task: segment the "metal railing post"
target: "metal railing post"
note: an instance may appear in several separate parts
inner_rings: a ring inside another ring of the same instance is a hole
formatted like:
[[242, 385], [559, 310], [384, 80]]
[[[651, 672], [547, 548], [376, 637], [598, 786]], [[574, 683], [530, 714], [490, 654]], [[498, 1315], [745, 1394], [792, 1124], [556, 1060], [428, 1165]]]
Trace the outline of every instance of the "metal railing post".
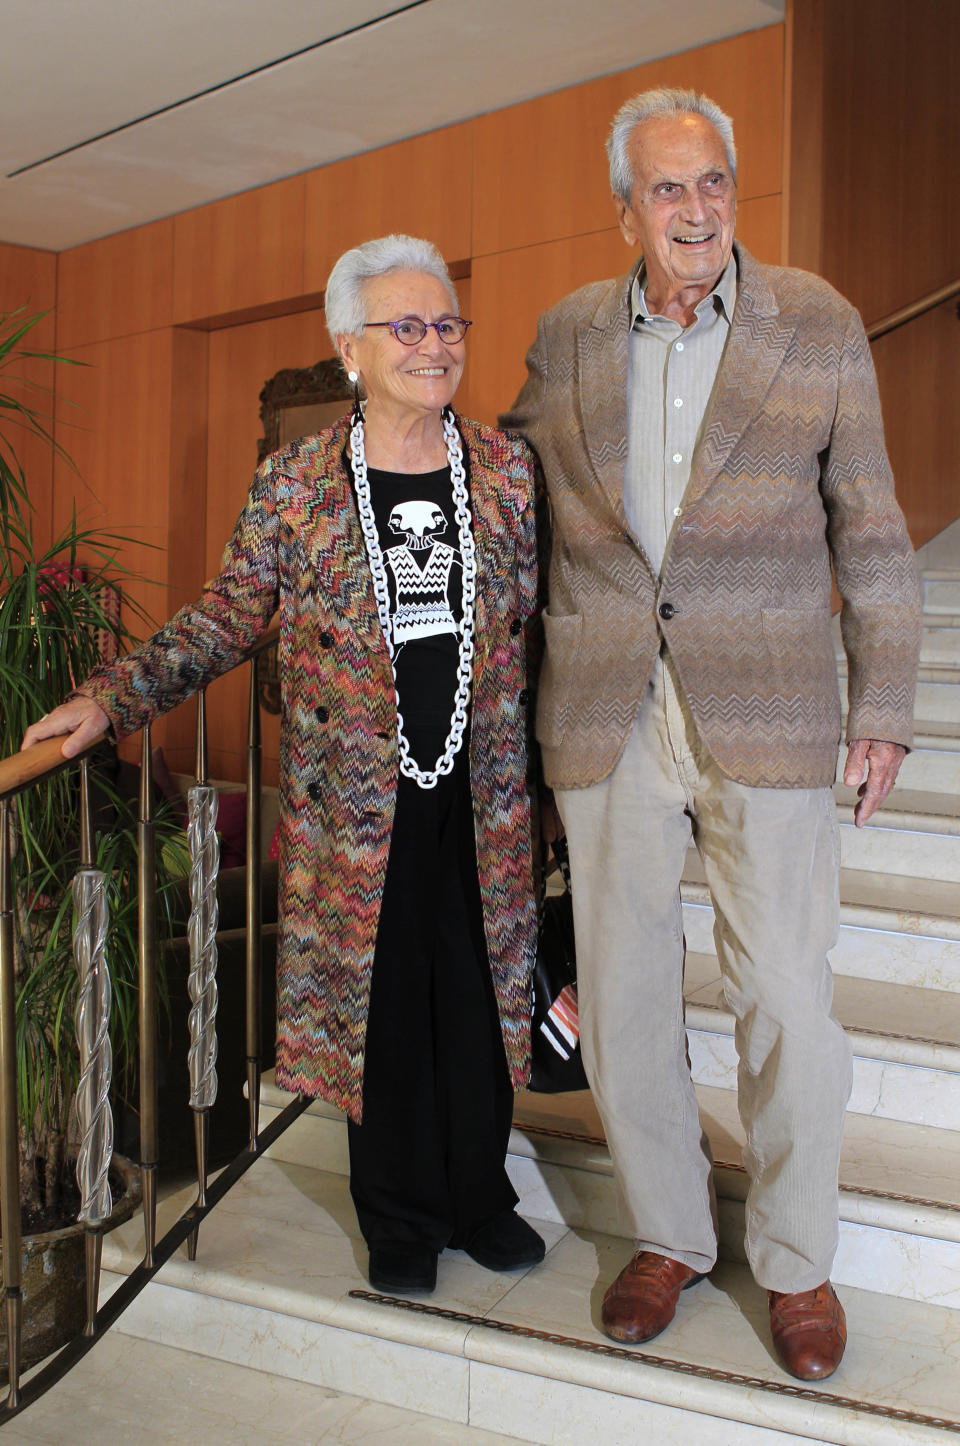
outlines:
[[144, 1265], [152, 1266], [156, 1241], [158, 1145], [157, 1011], [158, 1007], [156, 944], [157, 934], [155, 827], [152, 792], [152, 774], [150, 729], [148, 724], [142, 731], [138, 835], [138, 929], [140, 1065], [140, 1164], [143, 1204], [144, 1234]]
[[21, 1228], [18, 1137], [15, 993], [15, 962], [9, 801], [3, 800], [0, 804], [0, 1226], [2, 1230], [3, 1279], [7, 1344], [8, 1378], [7, 1408], [17, 1407], [20, 1395], [22, 1311], [21, 1274]]
[[246, 1051], [249, 1122], [249, 1149], [255, 1152], [258, 1147], [259, 1123], [259, 1099], [262, 1049], [260, 1008], [261, 1002], [262, 936], [261, 901], [261, 789], [262, 753], [258, 679], [258, 659], [255, 654], [250, 663], [250, 680], [247, 759], [246, 902]]

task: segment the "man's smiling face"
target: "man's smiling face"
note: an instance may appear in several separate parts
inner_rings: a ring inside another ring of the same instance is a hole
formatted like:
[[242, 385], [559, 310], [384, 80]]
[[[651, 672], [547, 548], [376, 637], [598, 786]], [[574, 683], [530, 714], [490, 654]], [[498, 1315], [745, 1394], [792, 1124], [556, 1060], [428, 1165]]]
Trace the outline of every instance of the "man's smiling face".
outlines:
[[725, 269], [732, 251], [737, 192], [721, 137], [711, 123], [699, 114], [654, 117], [638, 124], [629, 137], [627, 150], [632, 165], [634, 182], [629, 205], [615, 195], [620, 228], [628, 244], [640, 246], [646, 262], [648, 303], [657, 311], [683, 293], [708, 294]]

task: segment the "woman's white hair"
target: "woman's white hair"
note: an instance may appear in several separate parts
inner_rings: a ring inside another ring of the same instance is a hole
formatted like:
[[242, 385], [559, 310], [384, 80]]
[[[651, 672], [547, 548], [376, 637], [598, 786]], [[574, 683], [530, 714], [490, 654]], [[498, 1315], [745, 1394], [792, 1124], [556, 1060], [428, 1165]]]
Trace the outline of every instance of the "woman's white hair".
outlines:
[[708, 120], [716, 129], [723, 143], [732, 178], [736, 182], [736, 151], [732, 120], [717, 104], [706, 96], [691, 89], [673, 88], [659, 88], [640, 93], [626, 102], [615, 115], [606, 144], [611, 190], [629, 205], [634, 185], [634, 175], [628, 152], [629, 137], [637, 125], [653, 117], [697, 114]]
[[367, 241], [345, 252], [334, 265], [328, 280], [324, 299], [326, 324], [336, 347], [336, 336], [343, 334], [358, 336], [362, 333], [367, 319], [364, 283], [370, 279], [396, 271], [426, 272], [442, 282], [449, 293], [453, 314], [458, 310], [457, 296], [444, 259], [434, 245], [426, 240], [403, 234], [391, 234]]

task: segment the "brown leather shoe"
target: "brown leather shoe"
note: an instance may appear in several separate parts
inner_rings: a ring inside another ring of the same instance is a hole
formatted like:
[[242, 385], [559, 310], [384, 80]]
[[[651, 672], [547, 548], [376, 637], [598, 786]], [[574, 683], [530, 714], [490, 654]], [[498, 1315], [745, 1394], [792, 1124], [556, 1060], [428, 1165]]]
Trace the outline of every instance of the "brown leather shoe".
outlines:
[[844, 1310], [830, 1282], [826, 1281], [814, 1290], [792, 1293], [767, 1292], [773, 1342], [780, 1361], [789, 1373], [801, 1380], [816, 1380], [828, 1378], [836, 1369], [842, 1358], [846, 1342], [846, 1324]]
[[649, 1251], [638, 1251], [608, 1289], [604, 1297], [601, 1314], [602, 1327], [606, 1334], [616, 1340], [636, 1345], [653, 1338], [665, 1329], [674, 1316], [680, 1292], [704, 1277], [691, 1268], [672, 1258]]

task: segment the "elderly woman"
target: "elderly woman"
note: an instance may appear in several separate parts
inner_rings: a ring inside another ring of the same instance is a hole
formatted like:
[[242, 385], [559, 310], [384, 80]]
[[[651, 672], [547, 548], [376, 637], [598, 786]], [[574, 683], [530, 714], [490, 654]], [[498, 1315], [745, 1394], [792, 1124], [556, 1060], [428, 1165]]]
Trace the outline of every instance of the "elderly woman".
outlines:
[[543, 1259], [544, 1242], [513, 1210], [517, 1200], [504, 1168], [514, 1093], [528, 1078], [529, 982], [536, 933], [527, 788], [524, 624], [536, 605], [531, 455], [517, 439], [457, 416], [450, 406], [463, 370], [467, 328], [445, 263], [428, 242], [397, 234], [357, 246], [336, 262], [325, 295], [327, 324], [356, 389], [353, 415], [270, 456], [259, 470], [216, 579], [138, 650], [94, 674], [68, 702], [29, 730], [24, 744], [69, 731], [63, 752], [71, 755], [110, 726], [120, 739], [239, 662], [279, 607], [281, 845], [277, 1082], [290, 1090], [326, 1099], [348, 1112], [352, 1196], [369, 1250], [370, 1284], [389, 1291], [431, 1290], [442, 1248], [460, 1247], [489, 1269], [513, 1269]]

